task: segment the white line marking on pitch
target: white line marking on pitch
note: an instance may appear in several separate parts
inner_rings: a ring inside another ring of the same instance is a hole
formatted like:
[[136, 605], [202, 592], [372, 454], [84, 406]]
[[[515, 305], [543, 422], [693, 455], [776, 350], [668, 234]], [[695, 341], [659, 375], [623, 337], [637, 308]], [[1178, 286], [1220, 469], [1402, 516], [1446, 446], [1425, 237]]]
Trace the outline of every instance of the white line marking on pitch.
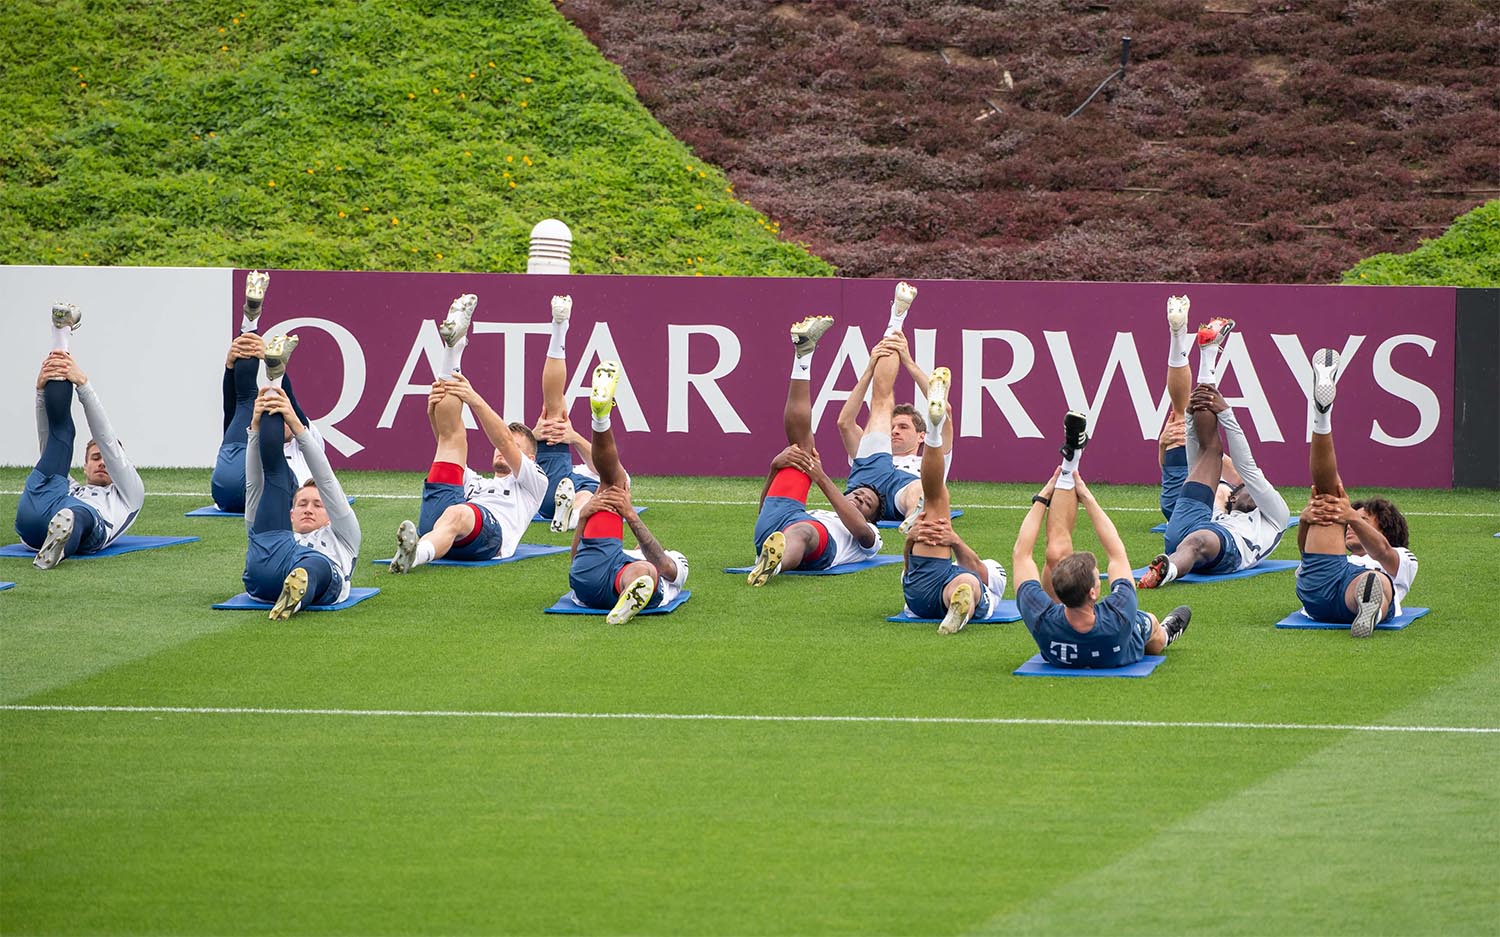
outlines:
[[721, 714], [527, 712], [523, 711], [381, 710], [331, 709], [307, 708], [44, 705], [3, 704], [0, 711], [23, 712], [219, 715], [322, 716], [349, 717], [444, 718], [538, 720], [546, 719], [733, 722], [893, 724], [944, 725], [1096, 727], [1159, 729], [1223, 729], [1463, 734], [1500, 734], [1500, 727], [1317, 724], [1190, 721], [1088, 720], [1037, 718], [938, 717]]

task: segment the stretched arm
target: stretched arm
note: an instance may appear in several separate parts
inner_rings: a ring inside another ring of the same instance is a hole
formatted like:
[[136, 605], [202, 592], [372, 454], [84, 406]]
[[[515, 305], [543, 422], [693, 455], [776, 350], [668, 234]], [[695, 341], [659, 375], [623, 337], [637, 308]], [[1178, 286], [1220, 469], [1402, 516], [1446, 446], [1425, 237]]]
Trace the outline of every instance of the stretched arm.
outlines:
[[850, 392], [837, 418], [837, 424], [846, 453], [851, 460], [855, 457], [864, 433], [863, 429], [858, 422], [858, 415], [870, 386], [879, 356], [873, 354], [855, 386]]
[[348, 543], [357, 554], [361, 536], [359, 526], [344, 490], [332, 470], [323, 447], [310, 429], [305, 427], [294, 437], [317, 486], [336, 536]]
[[1250, 493], [1266, 518], [1284, 526], [1290, 517], [1290, 509], [1275, 487], [1271, 485], [1255, 461], [1243, 430], [1238, 423], [1231, 408], [1219, 413], [1219, 421], [1225, 432], [1229, 457], [1244, 486]]
[[979, 576], [982, 583], [987, 581], [989, 572], [979, 555], [964, 541], [955, 533], [951, 547], [959, 565]]
[[257, 410], [252, 425], [247, 434], [246, 465], [245, 512], [244, 516], [247, 528], [252, 526], [257, 513], [258, 505], [264, 490], [264, 474], [259, 452], [259, 410]]
[[1045, 518], [1046, 506], [1038, 502], [1033, 502], [1019, 529], [1012, 556], [1012, 570], [1017, 588], [1026, 581], [1040, 581], [1040, 572], [1034, 560], [1034, 548]]
[[1379, 529], [1370, 523], [1344, 499], [1342, 506], [1342, 520], [1352, 528], [1368, 556], [1376, 560], [1387, 573], [1394, 577], [1399, 569], [1401, 558], [1400, 553], [1390, 545], [1387, 539]]
[[45, 450], [49, 432], [49, 425], [45, 409], [44, 393], [39, 389], [35, 397], [35, 419], [38, 436], [38, 452]]
[[822, 469], [820, 461], [815, 459], [811, 476], [814, 482], [824, 494], [842, 524], [862, 547], [869, 548], [875, 544], [878, 536], [864, 516], [831, 480]]
[[653, 536], [627, 498], [624, 519], [635, 537], [644, 557], [656, 568], [661, 576], [674, 582], [678, 577], [679, 571], [675, 560], [670, 556]]
[[507, 423], [473, 388], [466, 378], [459, 373], [445, 380], [450, 392], [469, 406], [481, 428], [493, 446], [500, 451], [513, 471], [519, 471], [524, 455], [511, 433]]
[[92, 435], [100, 451], [114, 485], [129, 505], [138, 508], [143, 504], [145, 491], [143, 482], [137, 470], [126, 456], [123, 447], [115, 434], [93, 385], [86, 380], [76, 390]]
[[1086, 485], [1075, 475], [1075, 487], [1080, 500], [1084, 505], [1094, 529], [1108, 560], [1107, 573], [1110, 582], [1120, 579], [1132, 579], [1132, 570], [1124, 544], [1115, 526]]
[[569, 423], [566, 437], [566, 441], [590, 469], [597, 472], [597, 468], [593, 461], [591, 440], [575, 431]]

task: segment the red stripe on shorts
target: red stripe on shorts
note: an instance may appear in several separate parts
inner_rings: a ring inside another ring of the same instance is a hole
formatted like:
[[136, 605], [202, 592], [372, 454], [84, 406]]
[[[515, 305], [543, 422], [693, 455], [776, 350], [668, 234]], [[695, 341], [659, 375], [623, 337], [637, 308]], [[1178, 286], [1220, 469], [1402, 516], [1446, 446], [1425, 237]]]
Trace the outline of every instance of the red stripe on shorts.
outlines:
[[453, 547], [463, 547], [474, 541], [482, 531], [484, 520], [484, 516], [479, 506], [469, 502], [464, 502], [464, 506], [470, 508], [474, 515], [474, 525], [472, 531], [466, 536], [454, 542]]

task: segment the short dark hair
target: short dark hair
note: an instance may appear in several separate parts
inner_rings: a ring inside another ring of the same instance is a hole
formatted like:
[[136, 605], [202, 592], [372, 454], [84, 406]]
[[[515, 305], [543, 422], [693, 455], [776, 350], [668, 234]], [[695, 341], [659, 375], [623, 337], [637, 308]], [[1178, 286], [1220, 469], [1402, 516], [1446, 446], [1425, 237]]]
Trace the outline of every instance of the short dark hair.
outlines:
[[1376, 497], [1353, 502], [1351, 506], [1356, 510], [1364, 510], [1374, 521], [1375, 526], [1379, 529], [1391, 546], [1405, 548], [1409, 546], [1409, 529], [1404, 515], [1392, 502], [1384, 498]]
[[914, 405], [904, 403], [895, 406], [892, 411], [892, 416], [900, 415], [904, 414], [910, 417], [917, 432], [927, 433], [927, 425], [925, 420]]
[[877, 520], [884, 515], [885, 499], [878, 490], [873, 485], [867, 484], [859, 484], [849, 490], [845, 495], [851, 495], [856, 491], [863, 489], [868, 489], [875, 495], [876, 505], [873, 519]]
[[537, 441], [535, 436], [531, 429], [519, 422], [510, 422], [507, 427], [512, 433], [521, 435], [526, 439], [529, 444], [530, 450], [530, 455], [534, 458], [537, 452]]
[[309, 487], [317, 487], [317, 484], [314, 478], [310, 477], [300, 485], [298, 490]]
[[1092, 552], [1080, 551], [1072, 554], [1056, 564], [1052, 573], [1052, 588], [1059, 599], [1066, 607], [1079, 608], [1088, 603], [1090, 591], [1098, 585], [1097, 560]]

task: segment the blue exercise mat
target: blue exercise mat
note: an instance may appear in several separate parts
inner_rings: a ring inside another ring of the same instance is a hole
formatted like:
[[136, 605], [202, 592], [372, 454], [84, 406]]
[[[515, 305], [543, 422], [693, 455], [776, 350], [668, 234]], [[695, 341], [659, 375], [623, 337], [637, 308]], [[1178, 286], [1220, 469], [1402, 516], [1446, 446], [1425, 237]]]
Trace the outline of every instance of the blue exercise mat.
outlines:
[[[893, 564], [900, 564], [905, 560], [902, 555], [880, 554], [870, 559], [852, 563], [835, 566], [820, 570], [806, 570], [800, 569], [783, 572], [777, 575], [826, 576], [847, 574]], [[724, 573], [748, 574], [754, 566], [725, 568]]]
[[[225, 517], [244, 518], [243, 512], [226, 512], [219, 509], [216, 505], [211, 504], [185, 513], [185, 517]], [[356, 497], [350, 496], [345, 499], [351, 505], [356, 502]]]
[[0, 582], [0, 591], [5, 591], [11, 589], [15, 587], [16, 583], [12, 582]]
[[[1167, 528], [1167, 523], [1161, 522], [1149, 529], [1154, 533], [1165, 533]], [[1300, 519], [1297, 517], [1292, 517], [1286, 525], [1286, 529], [1290, 530], [1298, 525]]]
[[[1256, 566], [1226, 574], [1214, 575], [1207, 575], [1192, 573], [1178, 577], [1173, 583], [1209, 583], [1227, 580], [1248, 578], [1264, 574], [1292, 570], [1298, 566], [1298, 561], [1284, 560], [1264, 560]], [[1132, 570], [1134, 577], [1138, 580], [1146, 573], [1149, 567]], [[1101, 578], [1107, 578], [1107, 574], [1101, 574]]]
[[[575, 594], [570, 590], [544, 611], [550, 614], [562, 614], [603, 616], [608, 614], [609, 609], [600, 609], [581, 605], [576, 601]], [[678, 608], [691, 597], [691, 591], [682, 591], [667, 604], [643, 610], [636, 614], [639, 616], [670, 613]]]
[[[86, 560], [120, 555], [128, 553], [199, 541], [198, 536], [176, 537], [160, 537], [124, 535], [118, 538], [107, 547], [95, 553], [68, 555], [67, 560]], [[0, 557], [34, 558], [37, 552], [22, 544], [18, 543], [0, 547]]]
[[[551, 519], [544, 517], [538, 513], [533, 516], [531, 523], [546, 523], [550, 524]], [[636, 512], [638, 515], [644, 513], [649, 510], [649, 506], [641, 506], [636, 508]]]
[[[432, 561], [426, 565], [441, 566], [486, 567], [521, 561], [531, 558], [569, 552], [572, 548], [568, 546], [521, 543], [512, 556], [505, 558], [493, 558], [485, 560], [467, 561], [450, 560], [445, 558]], [[391, 558], [372, 560], [375, 565], [389, 565]]]
[[[885, 529], [894, 529], [900, 527], [901, 521], [882, 520], [877, 523], [877, 527]], [[950, 512], [950, 518], [957, 518], [965, 515], [962, 509], [952, 509]]]
[[[1022, 617], [1015, 601], [1001, 599], [996, 602], [991, 610], [991, 615], [986, 618], [972, 618], [969, 624], [1000, 623], [1007, 623], [1020, 621]], [[887, 622], [916, 623], [928, 623], [933, 624], [940, 623], [942, 619], [934, 618], [922, 618], [909, 616], [904, 608], [899, 614], [887, 618]]]
[[[1275, 627], [1283, 629], [1314, 630], [1336, 630], [1349, 631], [1350, 624], [1327, 623], [1315, 620], [1307, 616], [1303, 610], [1299, 609], [1277, 623]], [[1387, 622], [1375, 624], [1375, 630], [1403, 630], [1415, 620], [1428, 614], [1431, 609], [1423, 607], [1406, 607], [1401, 614]]]
[[1014, 671], [1014, 675], [1026, 676], [1079, 677], [1110, 678], [1114, 677], [1137, 678], [1149, 676], [1166, 658], [1161, 655], [1147, 655], [1137, 662], [1126, 666], [1113, 668], [1066, 668], [1050, 665], [1039, 652]]
[[[332, 605], [322, 605], [306, 606], [300, 611], [336, 611], [346, 609], [378, 594], [381, 589], [370, 587], [352, 587], [348, 598], [342, 602]], [[214, 610], [254, 610], [267, 611], [271, 609], [274, 603], [263, 602], [243, 592], [229, 599], [211, 606]]]

